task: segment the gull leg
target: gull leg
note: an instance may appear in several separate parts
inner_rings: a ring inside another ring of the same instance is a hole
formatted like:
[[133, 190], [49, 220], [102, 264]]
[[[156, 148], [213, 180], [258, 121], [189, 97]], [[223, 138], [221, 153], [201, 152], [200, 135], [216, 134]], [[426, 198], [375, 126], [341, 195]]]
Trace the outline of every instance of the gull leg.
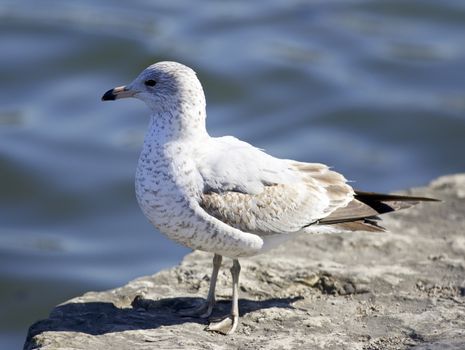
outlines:
[[238, 260], [234, 258], [233, 265], [231, 271], [233, 281], [232, 298], [232, 302], [231, 311], [230, 315], [218, 322], [213, 322], [205, 329], [211, 331], [216, 331], [228, 335], [234, 333], [236, 329], [239, 322], [239, 309], [238, 304], [239, 282], [239, 276], [241, 268]]
[[206, 301], [200, 305], [196, 307], [187, 309], [180, 310], [179, 313], [183, 316], [191, 316], [205, 318], [209, 317], [211, 315], [215, 302], [215, 291], [218, 273], [221, 265], [222, 259], [222, 255], [215, 254], [213, 258], [213, 268], [210, 283], [209, 289]]

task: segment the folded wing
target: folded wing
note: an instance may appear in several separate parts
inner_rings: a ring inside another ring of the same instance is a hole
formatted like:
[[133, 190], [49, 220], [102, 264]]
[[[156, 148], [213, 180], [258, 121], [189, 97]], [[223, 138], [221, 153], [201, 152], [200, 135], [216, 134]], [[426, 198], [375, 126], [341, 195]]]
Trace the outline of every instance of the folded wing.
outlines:
[[309, 225], [315, 224], [321, 219], [326, 217], [339, 208], [345, 207], [353, 198], [353, 190], [346, 182], [345, 178], [322, 164], [301, 163], [289, 160], [276, 159], [241, 141], [229, 137], [217, 139], [215, 157], [208, 153], [201, 156], [199, 160], [199, 169], [204, 181], [204, 192], [200, 201], [201, 207], [209, 214], [229, 225], [244, 231], [261, 235], [274, 234], [283, 234], [297, 232]]

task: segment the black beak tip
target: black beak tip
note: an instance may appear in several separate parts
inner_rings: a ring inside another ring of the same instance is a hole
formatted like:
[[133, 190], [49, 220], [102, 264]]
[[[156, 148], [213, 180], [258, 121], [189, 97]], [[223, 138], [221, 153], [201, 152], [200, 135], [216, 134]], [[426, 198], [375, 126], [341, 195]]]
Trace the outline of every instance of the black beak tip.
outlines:
[[113, 89], [111, 89], [106, 92], [105, 93], [102, 97], [101, 100], [104, 101], [109, 101], [114, 100], [116, 99], [116, 95], [113, 93]]

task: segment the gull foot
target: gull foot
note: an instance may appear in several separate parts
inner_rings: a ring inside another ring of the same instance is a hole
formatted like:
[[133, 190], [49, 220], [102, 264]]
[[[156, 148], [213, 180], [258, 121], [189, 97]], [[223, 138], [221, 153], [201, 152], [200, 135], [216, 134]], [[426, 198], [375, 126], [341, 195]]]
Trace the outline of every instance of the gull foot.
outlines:
[[211, 314], [213, 309], [214, 303], [208, 302], [206, 301], [199, 305], [191, 308], [187, 308], [176, 311], [182, 316], [189, 317], [191, 317], [208, 318]]
[[235, 331], [238, 325], [239, 321], [239, 316], [230, 315], [217, 322], [213, 322], [209, 324], [206, 328], [207, 331], [213, 331], [221, 333], [227, 335], [233, 334]]

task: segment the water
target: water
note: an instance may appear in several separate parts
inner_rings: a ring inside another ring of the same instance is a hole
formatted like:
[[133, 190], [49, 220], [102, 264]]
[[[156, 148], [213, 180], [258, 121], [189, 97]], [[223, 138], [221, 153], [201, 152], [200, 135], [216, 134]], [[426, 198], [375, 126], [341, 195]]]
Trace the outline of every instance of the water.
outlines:
[[21, 348], [28, 325], [46, 316], [53, 306], [83, 292], [116, 287], [133, 278], [176, 264], [188, 250], [157, 234], [140, 213], [133, 194], [133, 175], [147, 120], [145, 107], [138, 101], [99, 102], [105, 90], [130, 81], [146, 66], [162, 59], [178, 60], [195, 68], [204, 85], [208, 103], [208, 127], [213, 135], [233, 134], [260, 147], [277, 156], [330, 164], [366, 190], [388, 191], [422, 185], [439, 175], [465, 171], [465, 5], [462, 1], [408, 0], [349, 1], [345, 0], [230, 2], [197, 1], [194, 8], [189, 0], [155, 4], [151, 1], [0, 1], [0, 175], [0, 349]]

